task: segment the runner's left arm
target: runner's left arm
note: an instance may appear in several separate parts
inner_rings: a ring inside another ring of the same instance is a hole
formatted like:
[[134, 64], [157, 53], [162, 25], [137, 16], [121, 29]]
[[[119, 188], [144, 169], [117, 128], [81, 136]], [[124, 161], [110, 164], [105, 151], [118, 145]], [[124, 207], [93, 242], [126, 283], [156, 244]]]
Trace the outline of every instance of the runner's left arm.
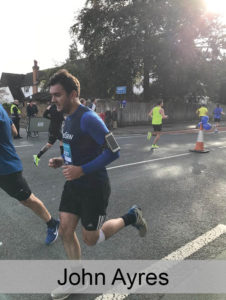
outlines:
[[161, 114], [163, 119], [169, 118], [168, 117], [168, 115], [165, 115], [164, 109], [162, 107], [160, 110], [160, 114]]
[[[86, 112], [83, 116], [81, 120], [81, 129], [85, 132], [89, 134], [99, 145], [104, 146], [105, 144], [105, 137], [109, 132], [109, 131], [104, 123], [100, 117], [92, 112]], [[119, 151], [113, 153], [109, 148], [105, 148], [103, 152], [93, 160], [81, 166], [84, 174], [86, 174], [97, 171], [97, 170], [101, 169], [116, 159], [119, 158]]]

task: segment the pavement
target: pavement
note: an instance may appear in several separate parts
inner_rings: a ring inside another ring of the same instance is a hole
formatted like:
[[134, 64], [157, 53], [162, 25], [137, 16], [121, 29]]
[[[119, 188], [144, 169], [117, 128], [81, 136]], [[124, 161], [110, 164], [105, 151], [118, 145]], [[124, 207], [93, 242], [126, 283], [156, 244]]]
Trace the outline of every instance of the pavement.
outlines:
[[[166, 123], [164, 124], [163, 122], [162, 134], [167, 133], [193, 133], [197, 131], [196, 126], [198, 123], [198, 119], [197, 121], [183, 122]], [[117, 128], [112, 130], [115, 136], [121, 136], [137, 134], [147, 134], [148, 131], [152, 130], [152, 126], [148, 124], [144, 125], [132, 125], [120, 127]], [[221, 122], [220, 124], [219, 131], [224, 130], [226, 130], [226, 122]], [[25, 137], [27, 136], [25, 129], [23, 126], [20, 130], [22, 136]]]
[[[177, 133], [183, 131], [187, 131], [187, 134], [189, 131], [193, 132], [196, 128], [197, 123], [198, 124], [199, 120], [186, 121], [178, 122], [171, 122], [167, 121], [163, 122], [163, 126], [162, 133], [173, 132]], [[150, 124], [142, 125], [133, 125], [118, 127], [118, 128], [113, 130], [113, 131], [115, 135], [120, 135], [141, 134], [146, 134], [148, 130], [149, 131], [153, 129], [152, 128], [151, 122]], [[21, 124], [21, 133], [24, 137], [26, 136], [25, 127], [26, 121], [22, 119]], [[226, 130], [226, 121], [222, 121], [220, 124], [220, 129]]]

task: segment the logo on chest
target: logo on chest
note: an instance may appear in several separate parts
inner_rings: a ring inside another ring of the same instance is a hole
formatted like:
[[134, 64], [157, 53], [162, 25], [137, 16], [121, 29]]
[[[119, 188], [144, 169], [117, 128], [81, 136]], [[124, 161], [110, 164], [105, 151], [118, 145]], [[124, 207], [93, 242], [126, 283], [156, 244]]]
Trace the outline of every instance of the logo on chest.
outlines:
[[74, 135], [67, 132], [64, 132], [63, 134], [63, 138], [68, 140], [72, 140], [74, 136]]

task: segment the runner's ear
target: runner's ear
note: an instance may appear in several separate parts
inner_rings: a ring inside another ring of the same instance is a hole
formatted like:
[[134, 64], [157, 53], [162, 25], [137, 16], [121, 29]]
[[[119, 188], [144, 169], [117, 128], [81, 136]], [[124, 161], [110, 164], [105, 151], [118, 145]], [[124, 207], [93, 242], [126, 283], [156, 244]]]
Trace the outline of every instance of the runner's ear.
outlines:
[[74, 90], [70, 93], [69, 97], [70, 95], [71, 99], [77, 98], [78, 96], [78, 92]]

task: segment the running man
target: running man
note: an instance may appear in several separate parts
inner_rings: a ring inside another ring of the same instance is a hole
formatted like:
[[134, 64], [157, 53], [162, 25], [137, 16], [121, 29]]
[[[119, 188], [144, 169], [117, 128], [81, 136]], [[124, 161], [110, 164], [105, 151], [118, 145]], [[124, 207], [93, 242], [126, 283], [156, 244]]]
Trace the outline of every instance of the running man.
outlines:
[[196, 110], [196, 114], [199, 116], [200, 120], [200, 122], [202, 121], [202, 117], [204, 116], [208, 116], [208, 111], [207, 107], [203, 104], [201, 104], [199, 108]]
[[52, 243], [57, 239], [58, 233], [59, 221], [52, 218], [46, 207], [44, 205], [31, 191], [26, 181], [22, 175], [22, 169], [23, 169], [21, 161], [17, 154], [13, 145], [12, 138], [12, 132], [15, 137], [18, 134], [15, 126], [12, 122], [7, 113], [4, 109], [0, 103], [0, 186], [6, 193], [12, 197], [17, 199], [20, 203], [29, 208], [37, 215], [46, 222], [47, 226], [47, 234], [45, 242], [48, 245]]
[[48, 106], [43, 115], [43, 117], [50, 119], [49, 134], [49, 138], [47, 143], [40, 151], [37, 155], [33, 155], [34, 165], [38, 166], [41, 156], [47, 151], [51, 148], [56, 141], [58, 139], [60, 143], [60, 152], [62, 156], [63, 154], [63, 150], [62, 133], [61, 131], [62, 123], [64, 120], [64, 116], [62, 111], [58, 111], [56, 105], [54, 104]]
[[221, 120], [221, 116], [224, 115], [225, 115], [225, 114], [219, 104], [217, 104], [217, 105], [213, 112], [214, 116], [214, 121], [215, 123], [214, 128], [215, 126], [215, 131], [213, 132], [218, 133], [218, 130], [219, 124]]
[[[133, 225], [139, 232], [140, 236], [145, 237], [147, 230], [147, 225], [140, 208], [134, 206], [124, 215], [118, 218], [105, 221], [107, 207], [111, 189], [107, 172], [105, 166], [119, 157], [119, 147], [113, 136], [109, 131], [102, 120], [95, 112], [80, 104], [79, 98], [80, 92], [80, 84], [77, 78], [73, 76], [65, 70], [61, 70], [54, 74], [49, 83], [52, 101], [56, 103], [57, 109], [62, 111], [68, 115], [65, 121], [63, 132], [64, 159], [61, 157], [56, 157], [49, 160], [49, 167], [56, 168], [62, 167], [66, 182], [64, 186], [59, 209], [60, 213], [60, 233], [62, 236], [65, 252], [70, 260], [81, 260], [81, 254], [80, 244], [75, 231], [80, 220], [81, 220], [83, 241], [88, 245], [92, 246], [109, 238], [127, 225]], [[65, 299], [69, 296], [71, 292], [64, 288], [60, 287], [51, 293], [52, 299]]]
[[154, 130], [153, 134], [150, 132], [148, 132], [147, 140], [151, 140], [152, 135], [155, 136], [151, 149], [156, 149], [160, 147], [157, 144], [158, 141], [160, 137], [160, 133], [162, 129], [162, 119], [167, 119], [168, 117], [169, 116], [165, 115], [163, 107], [163, 102], [161, 99], [157, 104], [149, 113], [149, 115], [152, 119], [152, 125]]

